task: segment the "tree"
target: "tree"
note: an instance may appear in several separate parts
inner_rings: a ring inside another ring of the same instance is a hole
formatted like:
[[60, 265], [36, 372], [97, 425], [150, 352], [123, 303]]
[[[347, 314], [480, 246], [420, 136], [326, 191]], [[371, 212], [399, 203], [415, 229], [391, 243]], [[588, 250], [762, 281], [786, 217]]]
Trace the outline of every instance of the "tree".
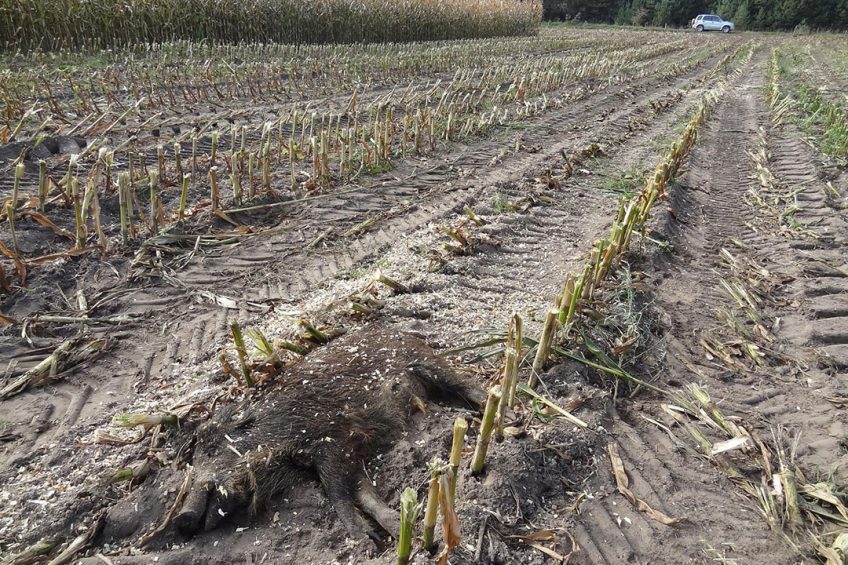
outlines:
[[631, 8], [631, 25], [641, 26], [650, 25], [653, 21], [654, 11], [655, 6], [653, 0], [633, 0]]
[[653, 20], [654, 25], [662, 27], [670, 24], [672, 12], [671, 0], [660, 0], [659, 4], [657, 5]]
[[737, 29], [748, 29], [750, 17], [750, 8], [748, 0], [744, 0], [737, 8], [733, 15], [732, 20], [736, 26]]
[[619, 6], [614, 20], [616, 24], [625, 25], [629, 25], [632, 20], [632, 7], [630, 1], [623, 1]]
[[577, 18], [593, 22], [613, 22], [626, 25], [684, 26], [698, 14], [714, 13], [733, 20], [738, 29], [774, 30], [778, 29], [791, 30], [804, 20], [814, 29], [830, 29], [835, 30], [848, 28], [848, 0], [543, 0], [545, 19], [560, 20]]

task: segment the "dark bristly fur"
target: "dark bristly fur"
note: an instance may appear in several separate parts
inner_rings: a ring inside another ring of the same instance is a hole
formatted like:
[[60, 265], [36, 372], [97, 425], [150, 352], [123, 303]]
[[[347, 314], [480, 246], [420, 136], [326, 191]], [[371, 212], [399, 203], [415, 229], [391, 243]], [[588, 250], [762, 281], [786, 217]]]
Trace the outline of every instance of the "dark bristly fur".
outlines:
[[256, 513], [274, 494], [285, 490], [306, 473], [316, 474], [339, 516], [355, 538], [375, 534], [354, 506], [362, 463], [393, 442], [423, 399], [459, 400], [477, 408], [485, 395], [472, 381], [456, 374], [421, 338], [372, 326], [341, 338], [309, 355], [305, 361], [291, 369], [256, 401], [222, 408], [198, 432], [194, 461], [200, 477], [177, 519], [178, 526], [185, 532], [214, 528], [230, 513], [245, 507]]

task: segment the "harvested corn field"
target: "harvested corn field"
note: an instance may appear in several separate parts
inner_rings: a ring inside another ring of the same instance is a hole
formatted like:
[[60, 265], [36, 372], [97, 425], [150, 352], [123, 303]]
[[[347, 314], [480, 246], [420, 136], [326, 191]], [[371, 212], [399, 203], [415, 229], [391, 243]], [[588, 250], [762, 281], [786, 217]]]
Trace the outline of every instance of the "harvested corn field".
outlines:
[[845, 97], [848, 45], [840, 36], [719, 35], [543, 26], [538, 36], [403, 44], [225, 46], [184, 41], [76, 55], [7, 55], [0, 90], [0, 242], [0, 352], [0, 562], [5, 563], [644, 563], [845, 563], [848, 520], [845, 456], [848, 350]]

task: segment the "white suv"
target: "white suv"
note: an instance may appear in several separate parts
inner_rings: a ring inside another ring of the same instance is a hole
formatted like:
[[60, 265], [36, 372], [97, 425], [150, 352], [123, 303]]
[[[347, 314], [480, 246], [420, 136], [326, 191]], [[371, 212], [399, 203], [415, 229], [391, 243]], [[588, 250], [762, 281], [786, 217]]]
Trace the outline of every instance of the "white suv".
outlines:
[[735, 30], [735, 26], [732, 22], [723, 20], [721, 17], [714, 15], [699, 15], [692, 21], [692, 27], [699, 32], [708, 31], [721, 31], [724, 33], [729, 33]]

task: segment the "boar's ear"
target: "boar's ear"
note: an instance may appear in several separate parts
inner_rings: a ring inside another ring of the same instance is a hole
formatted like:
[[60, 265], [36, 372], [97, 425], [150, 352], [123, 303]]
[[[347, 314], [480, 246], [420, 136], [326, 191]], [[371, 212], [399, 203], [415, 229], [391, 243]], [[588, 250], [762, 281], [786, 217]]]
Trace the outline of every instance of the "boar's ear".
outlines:
[[486, 395], [471, 382], [462, 378], [450, 369], [432, 365], [414, 362], [406, 366], [412, 374], [424, 387], [429, 397], [437, 399], [455, 400], [460, 399], [472, 407], [479, 408]]

